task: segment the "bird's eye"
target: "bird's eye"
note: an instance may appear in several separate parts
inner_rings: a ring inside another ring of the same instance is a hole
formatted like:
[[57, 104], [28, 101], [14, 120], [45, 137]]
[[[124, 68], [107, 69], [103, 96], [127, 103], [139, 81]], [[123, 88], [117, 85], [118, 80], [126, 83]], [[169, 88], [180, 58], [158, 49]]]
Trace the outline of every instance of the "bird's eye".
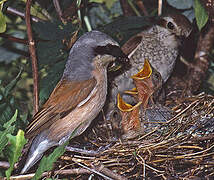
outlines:
[[168, 22], [167, 24], [167, 28], [171, 30], [174, 30], [174, 26], [172, 22]]

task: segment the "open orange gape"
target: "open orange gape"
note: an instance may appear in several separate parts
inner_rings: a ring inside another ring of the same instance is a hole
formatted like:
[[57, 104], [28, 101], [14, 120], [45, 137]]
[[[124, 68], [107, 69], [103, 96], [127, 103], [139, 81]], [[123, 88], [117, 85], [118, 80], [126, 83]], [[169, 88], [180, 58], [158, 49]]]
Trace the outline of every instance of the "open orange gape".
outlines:
[[125, 138], [132, 138], [140, 134], [144, 131], [143, 127], [143, 123], [140, 119], [141, 115], [141, 110], [145, 110], [148, 106], [150, 100], [152, 105], [153, 103], [154, 105], [153, 99], [152, 97], [154, 93], [162, 87], [162, 79], [160, 73], [157, 72], [150, 64], [148, 60], [145, 60], [143, 68], [136, 74], [130, 77], [133, 79], [135, 86], [136, 87], [130, 90], [124, 91], [124, 93], [134, 97], [137, 103], [134, 105], [129, 104], [125, 102], [122, 98], [120, 94], [117, 95], [117, 106], [120, 111], [120, 112], [122, 119], [121, 124]]

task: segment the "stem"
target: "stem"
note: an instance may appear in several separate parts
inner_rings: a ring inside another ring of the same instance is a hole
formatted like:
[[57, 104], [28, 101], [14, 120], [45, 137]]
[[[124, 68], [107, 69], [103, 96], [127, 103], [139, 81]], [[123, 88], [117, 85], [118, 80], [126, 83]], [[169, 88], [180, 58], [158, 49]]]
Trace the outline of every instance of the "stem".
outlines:
[[160, 16], [162, 13], [162, 4], [163, 4], [162, 0], [158, 0], [158, 15]]
[[35, 46], [35, 42], [33, 38], [31, 24], [30, 12], [32, 0], [27, 0], [26, 5], [25, 18], [26, 16], [25, 22], [26, 20], [26, 24], [28, 39], [30, 55], [32, 60], [32, 65], [33, 79], [34, 87], [33, 91], [34, 97], [33, 101], [34, 115], [37, 111], [38, 113], [39, 105], [39, 101], [38, 84], [38, 73], [37, 60]]
[[91, 25], [87, 16], [84, 16], [84, 20], [88, 31], [91, 31], [92, 29]]
[[[25, 14], [24, 13], [17, 10], [11, 7], [7, 7], [7, 13], [18, 16], [22, 18], [25, 18]], [[38, 22], [43, 20], [36, 17], [32, 16], [31, 19], [32, 20], [35, 22]]]
[[7, 35], [9, 34], [0, 33], [0, 37], [6, 38], [10, 41], [19, 43], [24, 44], [26, 44], [27, 46], [28, 42], [28, 41], [24, 39], [18, 38], [13, 36]]

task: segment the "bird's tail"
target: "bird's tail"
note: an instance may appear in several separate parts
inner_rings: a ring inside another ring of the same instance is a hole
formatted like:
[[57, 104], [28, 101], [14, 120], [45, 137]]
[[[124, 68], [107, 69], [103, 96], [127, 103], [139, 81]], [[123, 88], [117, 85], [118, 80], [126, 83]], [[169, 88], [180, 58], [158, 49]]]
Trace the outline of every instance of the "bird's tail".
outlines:
[[25, 173], [39, 160], [40, 160], [43, 155], [43, 153], [51, 147], [55, 146], [57, 144], [49, 141], [44, 134], [40, 133], [42, 134], [37, 135], [34, 139], [31, 144], [32, 144], [30, 148], [26, 162], [23, 169], [21, 170], [21, 174]]

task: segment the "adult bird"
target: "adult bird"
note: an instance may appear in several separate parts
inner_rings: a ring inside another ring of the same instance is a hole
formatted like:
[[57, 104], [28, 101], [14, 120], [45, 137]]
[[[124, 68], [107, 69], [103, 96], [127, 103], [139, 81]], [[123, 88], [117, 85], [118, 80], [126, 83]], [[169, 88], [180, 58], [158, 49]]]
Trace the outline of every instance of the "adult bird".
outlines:
[[[123, 94], [123, 92], [131, 89], [135, 87], [133, 81], [131, 77], [139, 71], [143, 67], [145, 59], [149, 60], [149, 62], [153, 68], [157, 70], [160, 73], [164, 83], [165, 83], [170, 76], [172, 72], [175, 65], [176, 60], [179, 53], [179, 47], [182, 43], [184, 38], [187, 38], [190, 34], [192, 30], [192, 27], [190, 22], [184, 15], [176, 13], [172, 13], [165, 16], [160, 17], [155, 24], [139, 33], [131, 37], [122, 47], [123, 52], [129, 57], [130, 61], [130, 66], [128, 70], [121, 73], [115, 78], [112, 84], [111, 91], [111, 101], [116, 101], [117, 93]], [[131, 103], [129, 98], [127, 96], [123, 95], [126, 102]], [[116, 104], [116, 102], [113, 103]]]
[[42, 156], [45, 151], [54, 146], [62, 145], [64, 143], [72, 136], [73, 138], [83, 133], [95, 117], [96, 117], [103, 107], [106, 99], [107, 91], [107, 68], [110, 63], [115, 61], [116, 59], [120, 61], [128, 59], [127, 57], [121, 50], [117, 42], [107, 35], [98, 31], [92, 31], [84, 34], [77, 40], [71, 49], [62, 77], [46, 102], [34, 117], [32, 122], [28, 127], [26, 133], [26, 137], [31, 144], [25, 165], [21, 172], [24, 173], [28, 171]]

